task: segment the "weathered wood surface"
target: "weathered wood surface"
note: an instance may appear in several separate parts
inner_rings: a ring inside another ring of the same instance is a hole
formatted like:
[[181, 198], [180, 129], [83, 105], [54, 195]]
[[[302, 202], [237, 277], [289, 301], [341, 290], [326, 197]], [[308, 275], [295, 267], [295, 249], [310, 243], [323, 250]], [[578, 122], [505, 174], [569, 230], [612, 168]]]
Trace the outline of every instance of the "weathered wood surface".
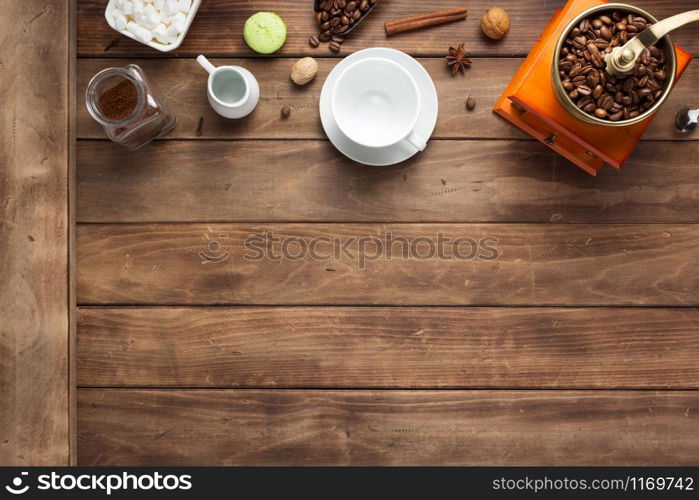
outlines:
[[[380, 0], [381, 4], [347, 39], [339, 56], [367, 47], [384, 46], [396, 48], [415, 55], [444, 56], [449, 45], [465, 42], [472, 53], [478, 56], [522, 56], [527, 54], [556, 9], [564, 6], [565, 0], [519, 0], [505, 5], [511, 17], [512, 27], [506, 38], [499, 42], [490, 41], [481, 32], [479, 24], [480, 15], [494, 4], [485, 0], [441, 0], [438, 5], [422, 0]], [[312, 9], [312, 0], [301, 1], [260, 0], [243, 2], [239, 0], [204, 0], [188, 34], [180, 48], [170, 54], [176, 56], [196, 56], [201, 53], [212, 56], [235, 57], [256, 56], [243, 41], [242, 31], [245, 20], [256, 11], [276, 11], [287, 23], [288, 33], [286, 44], [275, 56], [309, 55], [320, 56], [334, 56], [325, 43], [318, 49], [309, 48], [308, 37], [317, 32]], [[78, 0], [79, 55], [84, 57], [125, 56], [159, 56], [160, 52], [120, 35], [109, 27], [104, 18], [105, 0]], [[417, 13], [444, 9], [464, 5], [470, 10], [466, 21], [386, 38], [383, 25], [385, 21]], [[660, 19], [696, 8], [695, 0], [635, 0], [633, 4], [647, 10]], [[674, 41], [693, 53], [699, 52], [699, 40], [689, 27], [673, 35]]]
[[[326, 139], [318, 115], [318, 100], [325, 79], [337, 61], [332, 59], [320, 59], [318, 77], [305, 87], [297, 87], [288, 77], [294, 61], [287, 59], [212, 59], [214, 65], [241, 65], [249, 69], [256, 75], [261, 87], [261, 100], [253, 114], [240, 121], [222, 118], [212, 110], [206, 97], [207, 73], [193, 60], [154, 59], [137, 61], [146, 73], [157, 82], [176, 107], [179, 125], [165, 138], [199, 139]], [[465, 77], [451, 77], [443, 58], [423, 59], [419, 60], [433, 78], [439, 98], [440, 112], [433, 138], [502, 139], [512, 138], [521, 139], [530, 137], [490, 111], [523, 59], [478, 59]], [[699, 80], [699, 65], [691, 65], [645, 135], [645, 140], [697, 140], [697, 134], [680, 134], [674, 131], [675, 113], [679, 107], [694, 102], [696, 93], [695, 82]], [[128, 65], [133, 60], [82, 59], [78, 69], [78, 95], [82, 96], [89, 81], [98, 71], [108, 67]], [[106, 136], [99, 126], [89, 115], [85, 106], [78, 106], [78, 137], [102, 139]], [[465, 100], [470, 94], [477, 100], [477, 108], [469, 113], [465, 109]], [[287, 105], [293, 108], [292, 116], [285, 121], [280, 118], [280, 108]], [[197, 132], [200, 117], [203, 121], [199, 136]]]
[[[82, 465], [361, 465], [697, 465], [698, 347], [699, 184], [696, 135], [678, 136], [672, 127], [677, 107], [693, 103], [699, 69], [692, 65], [623, 171], [604, 169], [597, 178], [589, 177], [492, 114], [490, 108], [562, 0], [509, 2], [514, 29], [501, 43], [482, 37], [477, 20], [490, 2], [469, 3], [468, 21], [388, 38], [382, 30], [386, 19], [465, 4], [449, 0], [437, 6], [415, 0], [385, 0], [335, 55], [306, 41], [315, 30], [309, 2], [205, 0], [181, 49], [165, 56], [109, 29], [102, 14], [107, 0], [78, 0], [79, 55], [78, 74], [78, 100], [91, 76], [104, 67], [137, 61], [162, 87], [177, 109], [178, 127], [163, 140], [132, 153], [107, 142], [82, 105], [78, 106], [78, 211], [77, 272], [78, 312], [79, 458]], [[433, 141], [423, 154], [399, 166], [378, 169], [358, 166], [340, 156], [325, 139], [317, 115], [317, 102], [323, 81], [339, 57], [370, 46], [390, 46], [417, 56], [433, 77], [440, 99], [440, 114]], [[244, 239], [267, 230], [281, 237], [363, 237], [392, 232], [394, 237], [495, 237], [499, 259], [492, 261], [378, 259], [360, 271], [354, 258], [273, 262], [243, 260]], [[227, 121], [215, 115], [205, 99], [205, 74], [191, 58], [201, 53], [251, 69], [262, 85], [260, 107], [244, 121]], [[244, 45], [241, 34], [244, 19], [258, 10], [276, 11], [286, 19], [290, 35], [278, 58], [259, 58]], [[448, 46], [463, 42], [478, 57], [466, 76], [448, 77], [443, 59]], [[317, 80], [302, 90], [288, 81], [291, 57], [316, 56], [321, 66]], [[661, 18], [696, 7], [692, 0], [635, 1]], [[689, 27], [673, 38], [692, 53], [699, 53], [699, 41]], [[463, 110], [469, 93], [479, 101], [475, 112]], [[294, 107], [290, 120], [279, 119], [282, 105]], [[434, 305], [535, 307], [425, 307]], [[661, 308], [600, 306], [692, 306]]]
[[[699, 225], [623, 225], [313, 224], [192, 224], [130, 225], [83, 225], [78, 227], [77, 272], [79, 304], [178, 304], [417, 305], [650, 305], [699, 306]], [[472, 238], [455, 245], [438, 243], [441, 232], [444, 238]], [[412, 258], [401, 258], [410, 245]], [[310, 242], [315, 238], [325, 238], [314, 246]]]
[[223, 308], [119, 308], [83, 307], [78, 310], [78, 382], [80, 386], [128, 387], [409, 388], [652, 388], [699, 389], [699, 309], [613, 308], [369, 308], [245, 307]]
[[43, 465], [48, 466], [69, 465], [71, 449], [69, 366], [69, 218], [68, 191], [70, 172], [69, 156], [71, 139], [69, 124], [71, 2], [44, 2], [32, 0], [23, 2], [3, 1], [0, 19], [0, 44], [4, 49], [0, 59], [0, 93], [3, 103], [0, 119], [0, 402], [0, 465]]
[[379, 391], [235, 390], [217, 391], [80, 389], [79, 394], [79, 461], [81, 465], [309, 465], [562, 465], [696, 465], [699, 457], [699, 394], [695, 391], [438, 391]]
[[643, 142], [623, 171], [606, 168], [593, 178], [534, 141], [433, 141], [421, 155], [395, 167], [375, 168], [358, 165], [343, 157], [326, 141], [160, 141], [134, 153], [104, 141], [80, 141], [78, 149], [78, 221], [83, 222], [205, 222], [213, 221], [346, 222], [507, 222], [604, 223], [699, 222], [699, 166], [688, 158], [699, 156], [699, 143]]

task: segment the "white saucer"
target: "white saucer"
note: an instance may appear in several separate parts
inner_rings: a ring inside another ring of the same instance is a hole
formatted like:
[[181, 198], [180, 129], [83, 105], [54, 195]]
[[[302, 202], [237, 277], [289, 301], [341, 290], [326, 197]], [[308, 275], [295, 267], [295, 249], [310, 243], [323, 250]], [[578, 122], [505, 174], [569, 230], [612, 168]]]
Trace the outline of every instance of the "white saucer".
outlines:
[[395, 49], [383, 48], [369, 48], [351, 54], [338, 63], [328, 76], [324, 84], [320, 98], [320, 115], [322, 124], [326, 134], [333, 145], [344, 155], [357, 162], [374, 166], [384, 166], [396, 164], [408, 159], [417, 153], [419, 150], [406, 141], [402, 141], [397, 144], [383, 148], [369, 148], [353, 142], [342, 133], [334, 121], [331, 111], [331, 95], [338, 77], [345, 67], [361, 59], [372, 57], [382, 57], [401, 64], [415, 79], [422, 98], [422, 108], [415, 129], [420, 136], [429, 138], [434, 130], [436, 124], [438, 111], [438, 100], [436, 91], [433, 81], [422, 65], [412, 57]]

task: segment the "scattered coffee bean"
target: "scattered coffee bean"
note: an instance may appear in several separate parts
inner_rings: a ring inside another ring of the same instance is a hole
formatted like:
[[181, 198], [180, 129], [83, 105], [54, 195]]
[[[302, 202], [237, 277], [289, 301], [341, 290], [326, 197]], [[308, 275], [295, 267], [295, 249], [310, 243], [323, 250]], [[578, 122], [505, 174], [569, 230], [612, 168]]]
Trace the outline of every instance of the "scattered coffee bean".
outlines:
[[291, 114], [292, 110], [290, 106], [286, 105], [281, 108], [281, 117], [284, 119], [288, 119]]
[[559, 55], [559, 71], [562, 87], [578, 108], [591, 115], [612, 121], [625, 120], [635, 118], [652, 107], [663, 95], [665, 91], [664, 83], [667, 78], [666, 70], [667, 58], [663, 49], [653, 46], [644, 52], [636, 63], [633, 73], [625, 77], [614, 77], [606, 72], [605, 56], [615, 48], [623, 45], [652, 25], [644, 17], [633, 14], [623, 14], [618, 11], [609, 11], [583, 20], [569, 32], [564, 42]]
[[475, 99], [473, 97], [469, 96], [467, 99], [466, 104], [466, 108], [470, 111], [472, 111], [474, 109], [475, 109], [477, 103]]
[[336, 53], [340, 51], [341, 47], [340, 44], [334, 41], [331, 41], [329, 44], [329, 49], [334, 52]]
[[311, 47], [316, 48], [318, 47], [320, 42], [317, 35], [312, 35], [309, 39], [309, 44]]

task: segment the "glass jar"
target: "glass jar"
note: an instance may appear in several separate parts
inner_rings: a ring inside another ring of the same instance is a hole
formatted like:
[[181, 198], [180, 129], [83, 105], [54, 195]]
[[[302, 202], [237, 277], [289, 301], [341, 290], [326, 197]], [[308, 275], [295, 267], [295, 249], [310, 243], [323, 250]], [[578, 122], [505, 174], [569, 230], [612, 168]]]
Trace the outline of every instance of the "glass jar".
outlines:
[[[136, 149], [141, 147], [174, 128], [176, 124], [176, 116], [157, 86], [149, 80], [139, 66], [131, 64], [123, 68], [108, 68], [95, 75], [88, 85], [86, 93], [86, 103], [89, 113], [103, 128], [109, 139], [130, 149]], [[122, 102], [118, 113], [105, 107], [109, 104], [108, 100], [102, 100], [105, 94], [112, 98], [116, 87], [129, 81], [134, 86], [126, 85], [131, 92], [135, 89], [135, 96], [131, 96], [133, 102]], [[124, 114], [124, 105], [128, 106]]]

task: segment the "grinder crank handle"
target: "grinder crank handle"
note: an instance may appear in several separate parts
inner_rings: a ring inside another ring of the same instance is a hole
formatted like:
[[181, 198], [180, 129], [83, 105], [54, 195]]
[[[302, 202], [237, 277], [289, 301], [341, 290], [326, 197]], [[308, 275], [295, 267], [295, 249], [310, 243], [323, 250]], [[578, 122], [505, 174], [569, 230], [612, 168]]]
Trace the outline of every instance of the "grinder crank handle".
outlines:
[[609, 74], [619, 77], [622, 77], [633, 71], [636, 61], [645, 50], [672, 31], [689, 23], [699, 21], [699, 10], [694, 10], [679, 14], [663, 20], [646, 29], [623, 46], [614, 48], [606, 57], [606, 69]]

